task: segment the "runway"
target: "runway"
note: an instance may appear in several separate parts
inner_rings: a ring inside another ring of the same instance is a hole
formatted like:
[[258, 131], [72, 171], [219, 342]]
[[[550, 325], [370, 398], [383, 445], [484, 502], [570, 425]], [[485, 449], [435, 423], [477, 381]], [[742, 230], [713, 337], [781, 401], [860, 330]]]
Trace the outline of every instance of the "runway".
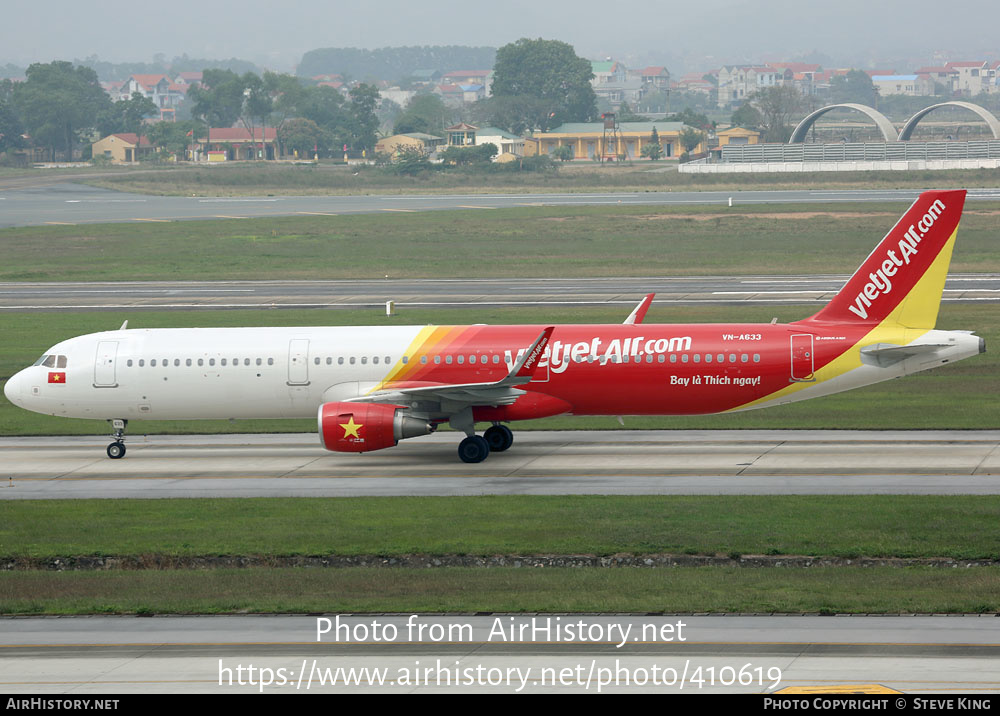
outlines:
[[[436, 692], [477, 691], [547, 693], [640, 691], [766, 693], [787, 688], [835, 690], [838, 685], [882, 686], [883, 693], [954, 692], [976, 694], [999, 692], [1000, 620], [993, 616], [910, 616], [506, 615], [386, 615], [16, 618], [0, 619], [0, 691], [38, 696], [116, 693], [227, 692]], [[572, 639], [565, 638], [568, 625], [581, 625]]]
[[[0, 190], [0, 228], [52, 224], [74, 224], [211, 219], [239, 219], [275, 216], [323, 216], [345, 214], [442, 210], [485, 210], [532, 206], [654, 205], [708, 205], [727, 206], [732, 198], [733, 205], [889, 201], [912, 201], [920, 194], [919, 190], [859, 190], [733, 191], [622, 192], [491, 194], [226, 197], [176, 197], [133, 194], [66, 183], [40, 187]], [[1000, 199], [1000, 189], [969, 189], [968, 201]]]
[[314, 434], [181, 436], [129, 436], [127, 457], [113, 461], [104, 456], [107, 440], [100, 437], [0, 438], [0, 499], [322, 496], [392, 496], [616, 494], [1000, 494], [1000, 431], [663, 431], [611, 430], [607, 431], [519, 431], [509, 452], [492, 454], [485, 462], [471, 466], [457, 460], [457, 434], [443, 433], [401, 442], [397, 447], [365, 454], [338, 454], [323, 450]]
[[[334, 308], [343, 309], [382, 308], [391, 299], [398, 308], [418, 307], [621, 305], [624, 317], [645, 293], [656, 292], [655, 304], [747, 304], [762, 305], [809, 304], [826, 305], [845, 283], [848, 275], [800, 276], [635, 277], [623, 278], [340, 280], [320, 281], [204, 281], [0, 283], [0, 311], [125, 310], [133, 311], [209, 309]], [[1000, 301], [1000, 274], [953, 274], [948, 277], [943, 296], [945, 302], [975, 303]]]

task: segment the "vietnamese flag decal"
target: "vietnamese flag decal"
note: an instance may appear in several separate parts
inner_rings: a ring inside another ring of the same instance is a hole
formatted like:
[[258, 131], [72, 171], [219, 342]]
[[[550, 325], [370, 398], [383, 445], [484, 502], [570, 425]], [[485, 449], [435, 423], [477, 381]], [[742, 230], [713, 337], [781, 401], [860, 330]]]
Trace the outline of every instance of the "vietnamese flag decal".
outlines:
[[48, 372], [48, 383], [52, 384], [57, 383], [62, 384], [66, 382], [66, 372]]

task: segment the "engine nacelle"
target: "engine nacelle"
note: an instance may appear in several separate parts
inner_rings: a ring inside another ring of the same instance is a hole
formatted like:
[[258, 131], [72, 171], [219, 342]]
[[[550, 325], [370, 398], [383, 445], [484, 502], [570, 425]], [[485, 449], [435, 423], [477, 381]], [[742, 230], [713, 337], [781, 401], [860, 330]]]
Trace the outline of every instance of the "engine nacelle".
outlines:
[[321, 405], [318, 412], [318, 426], [322, 445], [328, 450], [340, 452], [366, 452], [394, 446], [402, 439], [428, 434], [435, 428], [429, 421], [406, 414], [406, 406], [369, 403], [334, 402]]

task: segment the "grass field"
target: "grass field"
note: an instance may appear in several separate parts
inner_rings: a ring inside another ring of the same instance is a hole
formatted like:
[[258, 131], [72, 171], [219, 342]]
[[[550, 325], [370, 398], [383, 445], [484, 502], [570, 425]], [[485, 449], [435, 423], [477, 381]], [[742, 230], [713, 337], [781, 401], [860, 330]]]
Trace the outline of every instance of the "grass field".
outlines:
[[[994, 397], [1000, 390], [1000, 358], [996, 352], [988, 352], [953, 365], [845, 393], [765, 410], [714, 416], [625, 418], [628, 428], [683, 429], [792, 428], [843, 429], [1000, 429], [1000, 403]], [[627, 307], [559, 308], [530, 309], [486, 307], [471, 309], [404, 309], [392, 318], [379, 311], [310, 310], [35, 313], [0, 313], [0, 382], [31, 363], [49, 347], [70, 336], [116, 328], [127, 318], [131, 328], [222, 326], [383, 325], [477, 323], [619, 323], [627, 313]], [[653, 306], [646, 322], [766, 322], [776, 315], [783, 321], [802, 319], [818, 308], [802, 306]], [[245, 432], [313, 432], [316, 428], [313, 420], [252, 420], [244, 421], [133, 421], [129, 427], [129, 434]], [[0, 435], [107, 434], [107, 425], [102, 421], [75, 420], [43, 416], [25, 411], [0, 398]], [[939, 328], [975, 330], [991, 346], [1000, 345], [1000, 320], [993, 304], [944, 304], [939, 317]], [[515, 429], [614, 429], [620, 426], [613, 417], [559, 417], [515, 424]]]
[[177, 613], [241, 613], [528, 612], [566, 613], [669, 612], [912, 613], [990, 613], [1000, 611], [1000, 568], [982, 567], [976, 569], [816, 567], [805, 570], [726, 568], [622, 569], [481, 569], [465, 568], [423, 569], [244, 569], [113, 572], [0, 572], [0, 614]]
[[[999, 558], [1000, 544], [994, 527], [1000, 512], [999, 497], [860, 496], [784, 497], [583, 496], [414, 498], [138, 500], [89, 500], [0, 502], [0, 556], [195, 555], [468, 554], [743, 554]], [[965, 569], [838, 566], [802, 568], [681, 567], [653, 569], [631, 568], [287, 568], [120, 570], [88, 572], [0, 571], [0, 614], [144, 613], [537, 611], [546, 612], [676, 612], [963, 613], [1000, 611], [1000, 566]]]
[[[904, 212], [906, 203], [846, 203], [830, 205], [770, 205], [747, 207], [660, 207], [612, 206], [470, 210], [321, 217], [280, 217], [238, 221], [145, 222], [0, 229], [0, 281], [177, 280], [392, 278], [439, 277], [457, 278], [821, 274], [852, 272]], [[966, 208], [952, 264], [952, 271], [1000, 272], [996, 233], [1000, 203], [978, 202]]]
[[347, 555], [425, 555], [610, 554], [775, 555], [982, 559], [1000, 560], [1000, 538], [995, 527], [1000, 516], [1000, 497], [992, 496], [646, 496], [502, 496], [427, 498], [305, 498], [1, 501], [0, 506], [0, 557], [134, 556]]
[[382, 169], [337, 165], [296, 165], [264, 163], [201, 167], [178, 166], [140, 173], [127, 173], [88, 180], [89, 184], [122, 191], [181, 196], [291, 195], [311, 195], [387, 193], [438, 193], [456, 191], [467, 193], [577, 191], [676, 191], [770, 189], [801, 189], [804, 184], [817, 188], [945, 188], [992, 187], [1000, 185], [1000, 173], [994, 170], [969, 170], [886, 172], [837, 172], [790, 174], [700, 175], [680, 174], [673, 163], [636, 162], [630, 165], [603, 167], [583, 161], [560, 166], [557, 172], [529, 172], [458, 170], [425, 172], [415, 177], [400, 176]]

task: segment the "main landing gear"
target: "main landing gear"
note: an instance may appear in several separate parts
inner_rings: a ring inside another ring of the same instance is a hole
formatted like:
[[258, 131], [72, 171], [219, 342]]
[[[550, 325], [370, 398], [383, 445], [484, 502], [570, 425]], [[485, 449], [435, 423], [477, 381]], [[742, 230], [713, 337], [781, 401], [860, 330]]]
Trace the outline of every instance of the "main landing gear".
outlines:
[[113, 431], [112, 436], [113, 442], [107, 446], [107, 456], [112, 459], [119, 459], [125, 456], [126, 452], [126, 448], [124, 442], [125, 438], [124, 434], [128, 421], [123, 419], [116, 419], [108, 421], [112, 423]]
[[487, 458], [491, 452], [501, 452], [507, 450], [513, 444], [513, 435], [511, 430], [503, 425], [496, 423], [485, 431], [484, 436], [470, 435], [461, 441], [458, 449], [458, 453], [461, 460], [467, 463], [476, 463], [481, 462]]

